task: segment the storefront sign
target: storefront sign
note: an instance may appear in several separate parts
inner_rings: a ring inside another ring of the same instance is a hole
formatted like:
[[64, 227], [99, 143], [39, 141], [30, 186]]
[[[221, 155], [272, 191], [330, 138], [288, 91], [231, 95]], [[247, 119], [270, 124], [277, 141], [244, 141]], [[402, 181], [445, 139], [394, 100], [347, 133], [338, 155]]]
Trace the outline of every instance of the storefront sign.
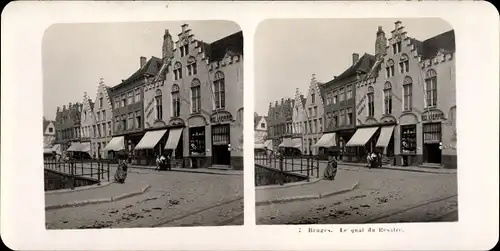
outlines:
[[211, 123], [214, 124], [226, 122], [231, 122], [233, 121], [233, 117], [232, 117], [231, 113], [230, 113], [226, 111], [221, 111], [223, 112], [218, 112], [211, 115], [210, 120]]
[[425, 112], [422, 115], [422, 121], [440, 120], [443, 120], [444, 118], [444, 114], [442, 111], [438, 110], [433, 110]]

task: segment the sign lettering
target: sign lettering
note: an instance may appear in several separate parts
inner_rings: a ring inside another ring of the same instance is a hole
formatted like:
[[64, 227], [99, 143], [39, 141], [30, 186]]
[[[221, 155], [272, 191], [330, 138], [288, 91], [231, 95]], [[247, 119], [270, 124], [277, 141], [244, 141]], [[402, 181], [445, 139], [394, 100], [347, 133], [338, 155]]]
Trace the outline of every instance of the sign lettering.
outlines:
[[220, 112], [212, 114], [210, 118], [210, 122], [213, 124], [227, 122], [231, 122], [233, 121], [233, 117], [232, 117], [231, 113], [227, 112]]
[[436, 120], [440, 120], [444, 119], [444, 115], [442, 111], [436, 110], [431, 110], [433, 111], [428, 111], [423, 114], [422, 116], [422, 120], [425, 121]]

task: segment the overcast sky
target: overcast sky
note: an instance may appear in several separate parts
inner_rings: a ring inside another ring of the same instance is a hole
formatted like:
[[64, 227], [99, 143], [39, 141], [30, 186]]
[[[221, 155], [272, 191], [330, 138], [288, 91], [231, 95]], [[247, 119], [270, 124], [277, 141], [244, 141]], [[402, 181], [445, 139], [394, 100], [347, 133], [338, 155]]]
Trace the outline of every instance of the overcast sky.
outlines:
[[82, 102], [84, 91], [95, 101], [98, 79], [103, 77], [106, 85], [115, 86], [135, 72], [140, 67], [140, 56], [145, 56], [149, 59], [152, 55], [161, 58], [164, 30], [169, 29], [173, 37], [174, 43], [177, 39], [177, 34], [181, 32], [181, 25], [186, 22], [197, 40], [212, 42], [240, 30], [237, 24], [225, 21], [186, 21], [184, 22], [155, 22], [99, 24], [59, 24], [49, 27], [45, 32], [42, 45], [44, 116], [48, 119], [54, 119], [57, 107], [77, 102]]
[[294, 98], [296, 88], [300, 88], [301, 93], [306, 96], [312, 74], [315, 73], [319, 82], [327, 82], [347, 69], [352, 63], [352, 53], [359, 53], [360, 57], [365, 53], [374, 54], [376, 33], [378, 26], [382, 26], [387, 38], [389, 38], [395, 21], [401, 20], [409, 36], [420, 40], [424, 40], [452, 29], [448, 23], [440, 19], [289, 19], [275, 19], [261, 22], [255, 34], [255, 111], [260, 115], [267, 115], [269, 103], [288, 97]]

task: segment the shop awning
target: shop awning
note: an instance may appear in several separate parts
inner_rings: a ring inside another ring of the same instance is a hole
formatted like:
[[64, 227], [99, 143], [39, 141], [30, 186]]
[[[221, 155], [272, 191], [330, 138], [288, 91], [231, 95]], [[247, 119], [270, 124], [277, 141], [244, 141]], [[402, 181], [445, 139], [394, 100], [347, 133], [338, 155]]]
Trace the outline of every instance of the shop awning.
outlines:
[[50, 154], [54, 153], [53, 149], [51, 148], [44, 148], [44, 154]]
[[262, 143], [255, 143], [254, 145], [254, 149], [260, 149], [264, 150], [265, 149], [265, 145]]
[[302, 143], [300, 138], [290, 139], [292, 138], [284, 138], [282, 142], [279, 146], [279, 147], [290, 148], [296, 148], [300, 150], [301, 150]]
[[268, 148], [269, 150], [273, 150], [273, 147], [272, 140], [267, 140], [264, 142], [264, 146]]
[[56, 154], [61, 154], [61, 145], [59, 144], [57, 144], [52, 147], [52, 151], [58, 153]]
[[320, 139], [314, 146], [315, 147], [324, 147], [326, 148], [336, 146], [336, 134], [334, 133], [326, 133], [328, 134], [324, 134]]
[[84, 142], [80, 144], [80, 148], [79, 151], [82, 152], [86, 152], [90, 154], [91, 148], [90, 142]]
[[366, 128], [359, 128], [352, 137], [346, 145], [347, 146], [364, 146], [373, 135], [379, 127], [368, 127]]
[[78, 142], [72, 142], [70, 146], [67, 150], [69, 152], [76, 152], [81, 151], [78, 149], [81, 149], [81, 144]]
[[142, 138], [138, 144], [136, 145], [135, 150], [144, 149], [153, 149], [164, 135], [167, 131], [167, 129], [163, 129], [165, 130], [150, 131], [146, 132], [146, 133]]
[[117, 137], [113, 137], [109, 143], [107, 144], [103, 150], [104, 151], [118, 151], [125, 150], [125, 143], [124, 136], [121, 136]]
[[376, 147], [387, 147], [391, 138], [394, 126], [395, 125], [391, 125], [389, 126], [385, 126], [381, 128], [380, 136], [379, 137], [377, 142]]
[[177, 146], [182, 132], [183, 128], [176, 128], [170, 130], [167, 142], [165, 146], [165, 149], [176, 149]]

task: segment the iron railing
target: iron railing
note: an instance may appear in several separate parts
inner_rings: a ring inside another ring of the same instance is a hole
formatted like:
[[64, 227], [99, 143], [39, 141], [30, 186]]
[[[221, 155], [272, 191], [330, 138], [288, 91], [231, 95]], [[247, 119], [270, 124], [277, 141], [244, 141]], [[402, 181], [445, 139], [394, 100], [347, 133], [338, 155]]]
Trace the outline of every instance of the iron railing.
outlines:
[[[276, 156], [263, 155], [255, 154], [255, 163], [264, 167], [271, 168], [286, 173], [299, 173], [307, 177], [307, 181], [309, 181], [311, 177], [319, 178], [319, 166], [320, 158], [317, 156], [300, 156], [296, 157]], [[256, 176], [260, 174], [256, 174]]]
[[112, 160], [98, 159], [93, 159], [77, 160], [73, 159], [71, 160], [44, 160], [44, 168], [49, 170], [53, 170], [61, 173], [69, 178], [70, 186], [73, 189], [77, 185], [76, 183], [78, 178], [83, 179], [87, 179], [89, 178], [95, 181], [99, 184], [103, 181], [110, 181], [110, 165], [113, 161]]

